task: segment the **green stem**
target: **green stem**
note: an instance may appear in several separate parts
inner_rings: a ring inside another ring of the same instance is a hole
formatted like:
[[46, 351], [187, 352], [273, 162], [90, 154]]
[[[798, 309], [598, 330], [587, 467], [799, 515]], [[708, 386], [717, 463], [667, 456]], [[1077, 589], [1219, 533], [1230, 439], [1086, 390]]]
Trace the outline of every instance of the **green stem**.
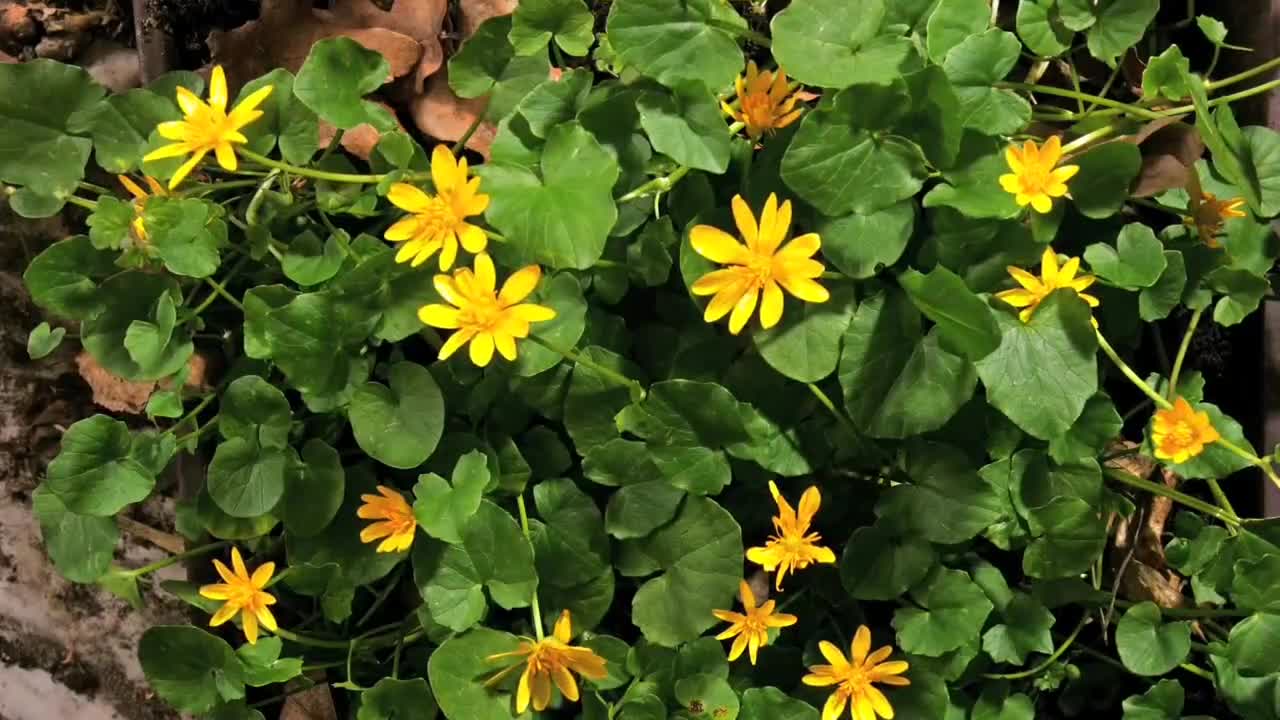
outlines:
[[225, 181], [212, 183], [196, 187], [191, 190], [174, 194], [186, 197], [199, 197], [217, 191], [253, 187], [257, 187], [260, 181], [256, 180], [237, 180], [233, 181]]
[[1178, 381], [1185, 357], [1202, 313], [1202, 309], [1196, 309], [1191, 316], [1175, 357], [1169, 380], [1168, 399], [1173, 400], [1177, 395]]
[[508, 242], [507, 238], [502, 234], [486, 229], [482, 228], [482, 230], [488, 238], [497, 242], [504, 243]]
[[1070, 154], [1085, 147], [1090, 143], [1108, 136], [1119, 130], [1116, 125], [1107, 125], [1084, 135], [1063, 146], [1062, 153], [1065, 156]]
[[342, 641], [336, 640], [327, 640], [319, 638], [315, 638], [307, 635], [295, 633], [284, 628], [277, 628], [273, 634], [285, 640], [301, 645], [320, 648], [331, 649], [340, 649], [345, 650], [349, 649], [355, 640]]
[[478, 129], [483, 122], [484, 118], [484, 113], [478, 113], [476, 117], [460, 138], [455, 142], [451, 148], [451, 153], [456, 156], [465, 148], [466, 144]]
[[705, 21], [707, 25], [727, 32], [766, 48], [771, 47], [771, 39], [768, 37], [749, 28], [739, 26], [712, 19]]
[[[1184, 619], [1199, 619], [1223, 617], [1248, 617], [1253, 612], [1236, 609], [1214, 608], [1173, 608], [1159, 607], [1160, 613], [1166, 617]], [[1128, 608], [1141, 603], [1117, 598], [1114, 603], [1120, 608]]]
[[[383, 174], [364, 174], [342, 173], [325, 171], [293, 165], [267, 157], [241, 147], [236, 150], [239, 155], [249, 160], [269, 168], [285, 171], [295, 175], [333, 182], [359, 184], [377, 184], [387, 176]], [[423, 173], [407, 176], [414, 179], [419, 175], [426, 175]]]
[[[544, 636], [544, 630], [542, 622], [539, 602], [536, 588], [531, 596], [531, 612], [537, 641], [543, 640]], [[521, 526], [526, 539], [532, 542], [528, 516], [523, 493], [517, 496], [518, 511], [520, 516]]]
[[1201, 668], [1190, 663], [1183, 663], [1178, 666], [1184, 670], [1212, 682], [1214, 681], [1214, 675], [1211, 673]]
[[135, 569], [121, 572], [123, 574], [136, 578], [181, 562], [189, 558], [196, 557], [219, 550], [230, 545], [229, 541], [219, 541], [187, 550], [164, 559]]
[[1113, 468], [1104, 468], [1104, 475], [1110, 479], [1150, 493], [1168, 498], [1187, 507], [1215, 518], [1234, 529], [1238, 529], [1241, 525], [1241, 521], [1234, 511], [1220, 508], [1160, 483], [1156, 483], [1136, 476], [1130, 473]]
[[356, 624], [357, 627], [363, 626], [382, 606], [386, 601], [391, 593], [398, 585], [403, 573], [403, 565], [400, 565], [390, 580], [386, 584], [384, 588], [379, 592], [374, 601], [368, 609]]
[[1205, 88], [1207, 92], [1212, 92], [1220, 88], [1237, 83], [1267, 72], [1273, 69], [1280, 68], [1280, 56], [1243, 72], [1215, 81], [1210, 81], [1205, 83]]
[[1129, 380], [1160, 407], [1164, 409], [1172, 408], [1172, 404], [1157, 392], [1133, 371], [1119, 356], [1114, 349], [1100, 332], [1095, 331], [1099, 345], [1104, 352]]
[[[1280, 78], [1253, 87], [1246, 90], [1231, 94], [1217, 97], [1209, 101], [1207, 106], [1212, 108], [1264, 93], [1280, 86]], [[1183, 105], [1159, 112], [1160, 117], [1167, 117], [1183, 115], [1194, 112], [1194, 105]]]
[[686, 166], [681, 166], [668, 175], [652, 179], [617, 199], [617, 203], [621, 204], [635, 200], [654, 192], [666, 192], [672, 189], [691, 169]]
[[846, 431], [856, 438], [861, 436], [861, 434], [846, 415], [837, 408], [829, 397], [815, 383], [807, 383], [809, 390]]
[[345, 132], [343, 128], [337, 128], [333, 136], [316, 161], [318, 163], [325, 161], [337, 148], [341, 146], [341, 142]]
[[97, 202], [74, 195], [71, 195], [66, 198], [66, 202], [91, 211], [96, 211], [97, 207]]
[[1044, 94], [1092, 102], [1093, 104], [1118, 110], [1150, 120], [1160, 119], [1162, 115], [1152, 110], [1120, 102], [1103, 97], [1052, 86], [1031, 83], [1009, 82], [1002, 82], [997, 85], [1003, 88]]
[[245, 309], [242, 303], [228, 292], [222, 284], [211, 278], [206, 278], [205, 282], [212, 287], [216, 293], [220, 295], [227, 301], [233, 305], [243, 313]]
[[1076, 627], [1055, 651], [1044, 661], [1031, 669], [1019, 672], [998, 674], [990, 673], [985, 673], [981, 676], [986, 679], [1007, 680], [1016, 680], [1035, 676], [1052, 666], [1076, 640], [1083, 629], [1090, 621], [1090, 617], [1086, 614], [1079, 622]]
[[268, 191], [282, 172], [280, 169], [273, 169], [259, 184], [246, 209], [245, 218], [247, 225], [251, 227], [258, 225], [258, 214], [262, 205], [265, 201]]
[[[208, 308], [219, 295], [219, 292], [214, 291], [209, 293], [208, 297], [198, 306], [193, 309], [191, 315], [183, 320], [184, 324], [191, 322], [197, 318], [202, 312]], [[231, 268], [224, 277], [222, 281], [224, 285], [230, 282], [239, 272], [245, 265], [249, 258], [246, 254], [238, 260]], [[229, 216], [233, 221], [237, 219], [233, 216]]]
[[192, 432], [175, 439], [175, 444], [180, 446], [185, 444], [190, 441], [198, 440], [203, 434], [217, 425], [219, 418], [216, 416], [203, 425]]
[[217, 392], [211, 392], [200, 401], [197, 406], [183, 416], [170, 427], [166, 432], [171, 432], [176, 429], [182, 427], [188, 420], [193, 420], [211, 403], [217, 398]]
[[96, 193], [100, 195], [114, 195], [114, 193], [111, 189], [92, 183], [84, 181], [81, 181], [77, 183], [79, 189], [85, 189]]
[[621, 385], [628, 387], [633, 402], [638, 402], [646, 396], [646, 389], [637, 381], [619, 372], [601, 365], [584, 357], [575, 351], [558, 347], [535, 335], [530, 335], [528, 339], [555, 353], [559, 354], [566, 359], [592, 370], [608, 378]]

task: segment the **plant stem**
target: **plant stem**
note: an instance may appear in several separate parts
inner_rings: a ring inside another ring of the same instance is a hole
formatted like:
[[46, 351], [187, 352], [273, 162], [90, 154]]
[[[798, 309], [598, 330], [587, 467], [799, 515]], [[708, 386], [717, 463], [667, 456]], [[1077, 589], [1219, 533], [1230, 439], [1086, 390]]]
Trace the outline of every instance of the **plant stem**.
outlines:
[[190, 441], [198, 440], [204, 433], [217, 425], [219, 418], [216, 416], [202, 426], [192, 432], [175, 439], [176, 445], [182, 445]]
[[846, 431], [856, 438], [861, 437], [861, 433], [857, 429], [849, 418], [835, 406], [831, 399], [815, 383], [807, 383], [809, 390]]
[[236, 180], [234, 181], [225, 181], [212, 183], [205, 185], [201, 185], [188, 191], [177, 193], [174, 194], [185, 197], [198, 197], [218, 191], [223, 190], [257, 187], [260, 181], [256, 180]]
[[1090, 143], [1108, 136], [1114, 133], [1118, 129], [1116, 125], [1107, 125], [1103, 127], [1086, 134], [1062, 147], [1062, 154], [1065, 156], [1085, 147]]
[[451, 153], [455, 156], [463, 150], [468, 142], [484, 121], [484, 113], [478, 113], [475, 119], [459, 139], [455, 142], [451, 148]]
[[558, 347], [535, 335], [530, 335], [528, 339], [560, 355], [566, 359], [590, 369], [608, 378], [621, 385], [628, 387], [633, 402], [638, 402], [644, 398], [647, 393], [644, 387], [637, 381], [619, 372], [601, 365], [584, 357], [575, 351]]
[[1189, 321], [1175, 358], [1169, 380], [1168, 398], [1172, 400], [1176, 397], [1179, 377], [1182, 366], [1191, 341], [1202, 314], [1202, 309], [1195, 309]]
[[[192, 321], [200, 315], [204, 310], [208, 308], [219, 295], [218, 291], [212, 291], [208, 296], [201, 304], [193, 309], [192, 315], [184, 319], [184, 324]], [[244, 266], [249, 258], [246, 254], [240, 258], [231, 268], [224, 277], [222, 281], [224, 285], [232, 280]], [[229, 216], [233, 220], [235, 220], [234, 216]]]
[[1090, 617], [1086, 615], [1081, 618], [1076, 627], [1057, 649], [1044, 661], [1031, 669], [1019, 672], [998, 674], [992, 673], [985, 673], [981, 676], [986, 679], [1007, 680], [1016, 680], [1035, 676], [1052, 666], [1075, 641], [1083, 629], [1090, 621]]
[[243, 313], [245, 309], [242, 303], [229, 293], [221, 283], [211, 278], [206, 278], [205, 282], [212, 287], [216, 293], [220, 295], [226, 300], [233, 305]]
[[1280, 68], [1280, 56], [1243, 72], [1215, 81], [1209, 81], [1205, 83], [1205, 88], [1207, 92], [1211, 92], [1223, 87], [1263, 74], [1273, 69]]
[[97, 202], [74, 195], [71, 195], [66, 198], [66, 202], [83, 208], [92, 212], [97, 210]]
[[617, 199], [617, 203], [621, 204], [635, 200], [654, 192], [666, 192], [672, 189], [691, 169], [686, 166], [681, 166], [668, 175], [652, 179]]
[[1220, 508], [1160, 483], [1156, 483], [1115, 468], [1104, 468], [1105, 477], [1126, 485], [1157, 495], [1166, 497], [1185, 506], [1215, 518], [1234, 529], [1238, 529], [1242, 525], [1240, 520], [1233, 510]]
[[1214, 675], [1211, 673], [1201, 668], [1190, 663], [1183, 663], [1178, 666], [1184, 670], [1212, 682], [1214, 681]]
[[179, 428], [189, 420], [194, 420], [217, 396], [217, 392], [211, 392], [203, 398], [197, 406], [183, 416], [170, 427], [166, 432], [171, 432], [176, 429]]
[[705, 20], [707, 25], [727, 32], [766, 48], [771, 48], [771, 39], [768, 37], [749, 28], [741, 27], [713, 19]]
[[1130, 381], [1159, 406], [1164, 409], [1168, 409], [1172, 407], [1171, 403], [1158, 393], [1132, 370], [1119, 356], [1114, 349], [1100, 332], [1095, 331], [1098, 342], [1103, 351]]
[[320, 648], [348, 650], [356, 640], [343, 641], [333, 640], [327, 640], [306, 635], [295, 633], [284, 628], [278, 628], [272, 633], [285, 640], [301, 645]]
[[281, 173], [281, 169], [273, 169], [259, 184], [246, 209], [245, 216], [245, 220], [248, 226], [255, 226], [258, 224], [257, 217], [262, 205], [265, 201], [267, 192], [274, 183]]
[[[244, 158], [269, 168], [286, 171], [295, 175], [334, 182], [358, 184], [377, 184], [385, 178], [386, 174], [364, 174], [342, 173], [319, 170], [294, 165], [273, 159], [239, 147], [236, 152]], [[423, 172], [408, 176], [415, 179], [418, 175], [425, 175]]]
[[[544, 637], [544, 630], [542, 622], [539, 602], [536, 587], [531, 598], [531, 612], [537, 641], [542, 641]], [[522, 492], [517, 498], [518, 509], [522, 528], [524, 535], [531, 543], [532, 541], [527, 511]]]
[[1088, 101], [1100, 106], [1112, 108], [1150, 120], [1160, 119], [1162, 115], [1152, 110], [1120, 102], [1103, 97], [1052, 86], [1029, 83], [1011, 82], [1002, 82], [997, 85], [1002, 88], [1053, 95], [1066, 98]]
[[136, 578], [181, 562], [187, 559], [210, 553], [231, 545], [229, 541], [219, 541], [187, 550], [164, 559], [132, 570], [124, 571], [123, 574]]
[[[1200, 619], [1220, 617], [1248, 617], [1253, 612], [1237, 609], [1215, 608], [1169, 608], [1157, 606], [1163, 616], [1172, 618], [1189, 619]], [[1117, 607], [1124, 608], [1131, 607], [1141, 603], [1117, 598], [1115, 602]]]

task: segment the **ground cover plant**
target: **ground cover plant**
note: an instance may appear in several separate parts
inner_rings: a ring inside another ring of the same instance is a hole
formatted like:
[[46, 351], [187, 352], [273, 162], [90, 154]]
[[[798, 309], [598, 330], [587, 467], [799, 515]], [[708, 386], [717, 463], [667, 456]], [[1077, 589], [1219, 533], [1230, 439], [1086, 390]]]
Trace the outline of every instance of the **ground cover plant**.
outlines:
[[[1232, 76], [1215, 70], [1224, 53], [1244, 53], [1211, 16], [1174, 18], [1213, 49], [1205, 65], [1168, 43], [1155, 0], [1024, 0], [1003, 14], [985, 0], [804, 0], [739, 8], [717, 0], [614, 0], [606, 9], [574, 0], [524, 0], [513, 15], [487, 20], [447, 63], [451, 87], [462, 97], [483, 97], [498, 131], [487, 158], [403, 132], [385, 108], [366, 99], [389, 77], [386, 59], [347, 38], [318, 42], [296, 75], [280, 69], [233, 89], [222, 70], [171, 73], [143, 88], [108, 97], [81, 69], [45, 60], [0, 66], [0, 173], [13, 209], [32, 218], [83, 207], [87, 229], [34, 258], [24, 280], [51, 320], [31, 332], [33, 359], [73, 341], [118, 379], [157, 383], [142, 424], [99, 414], [71, 425], [35, 499], [46, 548], [62, 574], [140, 603], [138, 584], [180, 561], [198, 569], [163, 588], [192, 605], [192, 625], [152, 627], [137, 650], [153, 690], [181, 712], [222, 720], [274, 716], [284, 695], [327, 681], [357, 720], [567, 718], [765, 720], [1279, 717], [1280, 525], [1238, 516], [1222, 485], [1276, 477], [1274, 454], [1255, 449], [1187, 358], [1197, 326], [1239, 324], [1268, 294], [1277, 247], [1268, 223], [1280, 210], [1280, 137], [1238, 122], [1231, 103], [1269, 91], [1270, 58]], [[189, 550], [143, 568], [116, 564], [117, 515], [156, 492], [173, 494]], [[382, 133], [367, 164], [317, 141], [320, 120], [344, 131], [369, 123]], [[184, 451], [208, 458], [206, 477], [186, 494], [156, 479]], [[1151, 324], [1174, 328], [1181, 339], [1164, 363], [1133, 354]], [[223, 369], [205, 383], [189, 382], [195, 357], [216, 358]], [[111, 187], [85, 180], [90, 161], [119, 179]]]

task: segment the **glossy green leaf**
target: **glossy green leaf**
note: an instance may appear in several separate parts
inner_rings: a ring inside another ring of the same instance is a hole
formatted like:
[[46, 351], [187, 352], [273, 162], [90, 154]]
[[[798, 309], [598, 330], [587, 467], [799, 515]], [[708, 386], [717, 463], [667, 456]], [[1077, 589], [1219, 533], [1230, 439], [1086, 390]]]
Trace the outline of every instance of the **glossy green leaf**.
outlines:
[[664, 154], [682, 165], [718, 174], [723, 173], [728, 166], [730, 153], [730, 137], [724, 130], [724, 114], [711, 91], [700, 83], [682, 83], [671, 89], [649, 89], [640, 94], [637, 104], [641, 124], [657, 152]]
[[993, 606], [981, 589], [962, 571], [939, 568], [921, 584], [912, 589], [911, 595], [917, 606], [898, 609], [894, 614], [893, 625], [898, 634], [898, 644], [904, 651], [933, 658], [959, 647], [979, 633]]
[[124, 423], [102, 415], [95, 415], [72, 424], [63, 435], [59, 454], [49, 463], [44, 486], [71, 512], [98, 517], [111, 517], [126, 506], [147, 498], [156, 483], [156, 475], [162, 471], [175, 449], [171, 436], [149, 433], [132, 433]]
[[1054, 0], [1020, 0], [1016, 20], [1016, 26], [1018, 34], [1029, 49], [1038, 55], [1045, 57], [1057, 56], [1068, 49], [1074, 36], [1074, 32], [1063, 24]]
[[462, 456], [455, 467], [450, 482], [434, 474], [421, 475], [414, 489], [414, 510], [418, 523], [427, 534], [452, 544], [462, 544], [462, 530], [479, 509], [481, 499], [490, 480], [486, 456], [479, 452], [473, 451]]
[[1127, 200], [1130, 186], [1142, 165], [1141, 153], [1135, 144], [1121, 142], [1103, 143], [1068, 162], [1080, 167], [1079, 173], [1067, 183], [1076, 208], [1088, 218], [1104, 218], [1115, 214]]
[[1191, 623], [1183, 622], [1164, 623], [1158, 606], [1149, 601], [1135, 605], [1127, 610], [1118, 622], [1116, 630], [1116, 643], [1120, 658], [1127, 669], [1136, 674], [1146, 676], [1162, 675], [1176, 667], [1186, 659], [1190, 650]]
[[112, 561], [119, 538], [115, 517], [99, 517], [79, 514], [68, 510], [58, 495], [46, 486], [41, 486], [32, 495], [33, 510], [38, 521], [45, 550], [60, 573], [70, 581], [84, 583], [94, 582], [106, 573]]
[[898, 281], [918, 310], [936, 324], [942, 342], [950, 349], [956, 350], [971, 361], [977, 361], [990, 354], [1000, 343], [1000, 333], [990, 309], [986, 303], [971, 292], [962, 279], [943, 267], [937, 267], [926, 275], [910, 269], [898, 277]]
[[1133, 695], [1123, 701], [1123, 720], [1177, 720], [1181, 719], [1185, 698], [1185, 691], [1177, 680], [1165, 679], [1159, 681], [1141, 695]]
[[578, 56], [586, 55], [594, 41], [592, 14], [582, 0], [531, 0], [518, 6], [513, 16], [509, 38], [518, 55], [532, 55], [542, 50], [554, 38], [555, 43], [569, 55]]
[[148, 682], [158, 695], [182, 712], [206, 713], [221, 701], [244, 698], [243, 670], [239, 659], [226, 642], [196, 627], [157, 625], [148, 629], [139, 640], [138, 656]]
[[841, 339], [845, 333], [853, 316], [855, 303], [852, 288], [846, 285], [836, 285], [830, 289], [831, 298], [823, 303], [804, 303], [787, 309], [778, 325], [772, 328], [755, 332], [752, 337], [756, 349], [768, 364], [782, 375], [801, 382], [815, 382], [825, 378], [835, 371], [839, 360]]
[[1160, 5], [1159, 0], [1102, 0], [1095, 9], [1096, 21], [1087, 33], [1087, 47], [1093, 56], [1113, 66], [1120, 55], [1140, 41], [1156, 15]]
[[874, 525], [858, 528], [845, 545], [840, 562], [841, 581], [845, 589], [854, 598], [868, 600], [889, 600], [902, 595], [926, 576], [938, 560], [930, 543], [914, 532], [900, 532], [895, 522], [879, 522]]
[[[186, 364], [193, 351], [189, 333], [173, 325], [174, 306], [181, 296], [176, 282], [164, 276], [135, 271], [114, 275], [100, 286], [100, 293], [112, 300], [102, 312], [83, 323], [81, 329], [81, 344], [105, 369], [122, 378], [137, 381], [155, 380], [173, 374]], [[148, 342], [147, 352], [139, 359], [128, 347], [131, 332], [135, 342]], [[161, 303], [162, 295], [168, 298]]]
[[296, 458], [291, 449], [265, 446], [255, 437], [234, 437], [218, 445], [208, 469], [208, 487], [210, 495], [222, 510], [233, 517], [252, 518], [273, 510], [284, 494], [287, 474]]
[[744, 60], [733, 30], [747, 27], [746, 23], [730, 6], [714, 0], [619, 0], [611, 5], [607, 23], [608, 39], [619, 60], [666, 85], [695, 80], [712, 89], [728, 85], [743, 68]]
[[[84, 69], [46, 59], [37, 59], [30, 62], [0, 65], [0, 115], [6, 128], [0, 147], [0, 181], [25, 188], [27, 192], [42, 196], [64, 197], [72, 193], [83, 176], [92, 145], [88, 136], [94, 113], [105, 92]], [[47, 214], [52, 214], [62, 206], [58, 201]]]
[[293, 89], [297, 98], [321, 118], [342, 129], [349, 129], [367, 122], [382, 131], [393, 129], [397, 124], [387, 109], [363, 98], [382, 86], [390, 74], [389, 63], [380, 53], [367, 49], [350, 38], [338, 37], [319, 41], [312, 48], [295, 79]]
[[927, 26], [926, 45], [929, 57], [936, 63], [942, 64], [949, 51], [971, 36], [981, 33], [987, 29], [992, 21], [990, 8], [984, 0], [941, 0], [930, 15]]
[[842, 88], [857, 84], [889, 84], [913, 52], [910, 40], [900, 36], [880, 33], [886, 12], [885, 0], [858, 0], [851, 2], [836, 0], [805, 0], [792, 3], [775, 16], [771, 23], [774, 55], [786, 72], [801, 82], [822, 87]]
[[467, 633], [449, 638], [429, 657], [428, 675], [433, 693], [441, 711], [446, 718], [476, 720], [512, 720], [529, 718], [528, 714], [515, 715], [514, 676], [509, 688], [504, 684], [496, 692], [486, 687], [485, 681], [503, 666], [486, 661], [489, 656], [515, 650], [519, 641], [515, 636], [485, 628], [478, 628]]
[[359, 709], [356, 715], [356, 720], [405, 720], [414, 719], [431, 720], [436, 716], [437, 710], [435, 700], [425, 678], [399, 679], [384, 676], [373, 687], [362, 694]]
[[943, 67], [949, 79], [954, 83], [963, 125], [977, 132], [990, 135], [1004, 135], [1016, 133], [1029, 123], [1032, 108], [1025, 99], [1010, 91], [992, 86], [1004, 79], [1018, 60], [1021, 44], [1012, 33], [994, 28], [966, 38], [946, 52]]
[[445, 413], [443, 396], [431, 374], [422, 366], [408, 362], [401, 362], [391, 367], [388, 375], [389, 387], [375, 382], [366, 383], [352, 398], [349, 416], [357, 442], [370, 456], [391, 467], [406, 469], [418, 466], [430, 456], [443, 434]]
[[1085, 249], [1084, 258], [1091, 270], [1099, 276], [1115, 285], [1130, 289], [1148, 288], [1154, 286], [1159, 280], [1167, 265], [1163, 246], [1149, 227], [1138, 223], [1130, 223], [1122, 229], [1114, 247], [1104, 243], [1094, 243]]
[[343, 501], [345, 486], [345, 473], [338, 452], [333, 448], [319, 439], [311, 438], [301, 449], [302, 464], [289, 469], [285, 478], [285, 496], [305, 498], [305, 502], [287, 502], [279, 504], [276, 510], [289, 533], [298, 536], [310, 536], [318, 534], [335, 518]]
[[66, 334], [66, 327], [51, 328], [47, 322], [42, 322], [29, 333], [27, 341], [27, 354], [33, 360], [39, 360], [49, 355], [57, 349]]
[[449, 60], [448, 65], [450, 87], [461, 98], [475, 98], [488, 95], [489, 99], [485, 109], [485, 117], [495, 121], [509, 116], [522, 98], [549, 76], [550, 64], [545, 54], [518, 56], [509, 38], [514, 22], [511, 15], [499, 15], [485, 21]]

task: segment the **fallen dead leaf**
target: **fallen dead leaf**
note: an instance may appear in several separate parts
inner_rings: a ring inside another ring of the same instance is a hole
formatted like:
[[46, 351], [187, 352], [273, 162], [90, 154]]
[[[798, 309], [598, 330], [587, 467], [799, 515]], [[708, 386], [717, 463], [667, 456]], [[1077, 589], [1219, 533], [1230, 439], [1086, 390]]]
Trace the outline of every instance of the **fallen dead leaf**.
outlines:
[[[336, 720], [337, 714], [329, 685], [319, 685], [307, 690], [290, 695], [286, 699], [280, 714], [280, 720]], [[324, 682], [323, 673], [312, 673], [311, 678]]]
[[[332, 10], [314, 9], [311, 0], [264, 0], [259, 18], [229, 31], [213, 31], [208, 38], [212, 62], [223, 64], [230, 84], [236, 87], [277, 67], [298, 71], [315, 41], [345, 35], [388, 57], [394, 78], [409, 74], [413, 89], [420, 91], [426, 79], [440, 67], [444, 57], [439, 38], [448, 0], [407, 0], [396, 2], [390, 11], [383, 11], [368, 0], [340, 0]], [[411, 52], [406, 42], [415, 42], [420, 47]]]
[[[410, 102], [410, 112], [418, 129], [424, 133], [444, 142], [454, 142], [461, 138], [487, 107], [487, 98], [464, 99], [455, 95], [449, 86], [446, 69], [429, 79], [428, 92], [415, 98]], [[466, 147], [479, 153], [487, 159], [496, 131], [496, 126], [488, 121], [483, 121], [467, 142]]]
[[1139, 143], [1143, 158], [1143, 165], [1131, 194], [1137, 197], [1149, 197], [1170, 189], [1184, 187], [1188, 184], [1195, 163], [1203, 156], [1205, 148], [1202, 138], [1194, 127], [1182, 122], [1162, 122], [1145, 125], [1134, 138]]
[[460, 28], [463, 39], [471, 37], [482, 23], [493, 17], [512, 14], [518, 5], [518, 0], [461, 0], [460, 6], [461, 24]]
[[[88, 352], [82, 351], [76, 356], [76, 363], [80, 375], [91, 388], [93, 402], [109, 411], [142, 415], [153, 392], [166, 383], [128, 381], [118, 377], [106, 370]], [[188, 362], [189, 371], [186, 387], [198, 391], [208, 391], [209, 360], [202, 353], [194, 353]]]

